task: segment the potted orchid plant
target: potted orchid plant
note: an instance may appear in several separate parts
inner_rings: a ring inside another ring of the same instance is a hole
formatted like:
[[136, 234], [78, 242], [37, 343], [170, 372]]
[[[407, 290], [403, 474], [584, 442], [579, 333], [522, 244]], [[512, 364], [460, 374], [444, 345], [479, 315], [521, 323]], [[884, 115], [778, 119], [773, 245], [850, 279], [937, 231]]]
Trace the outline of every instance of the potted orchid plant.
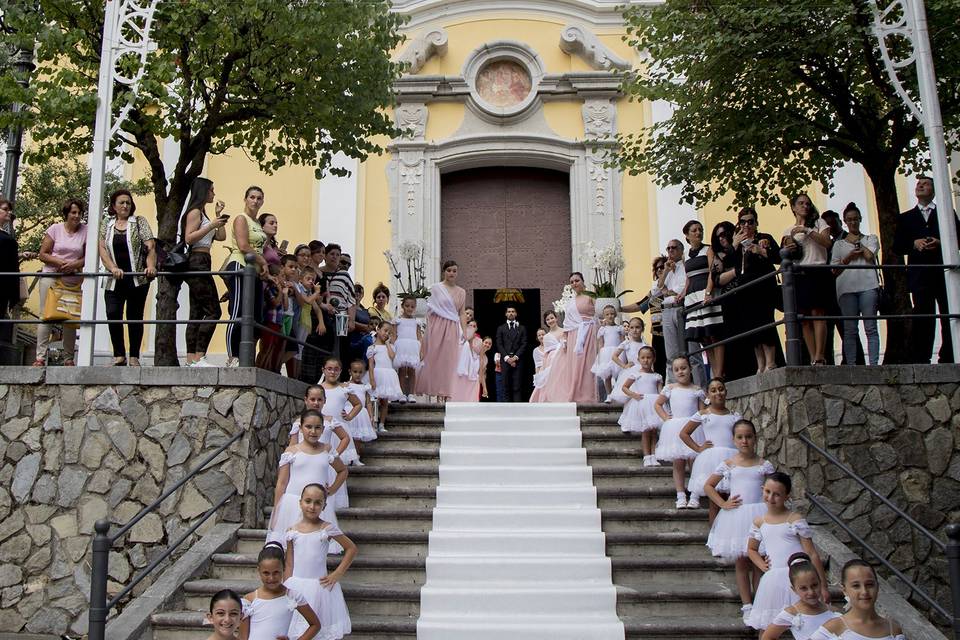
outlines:
[[417, 301], [416, 317], [426, 317], [426, 300], [431, 294], [426, 284], [425, 261], [425, 249], [422, 243], [410, 241], [405, 241], [398, 246], [396, 254], [390, 250], [383, 252], [394, 278], [397, 282], [400, 289], [398, 298], [413, 296]]
[[586, 262], [593, 270], [593, 280], [594, 290], [586, 292], [596, 299], [596, 311], [599, 317], [606, 306], [613, 306], [619, 315], [620, 307], [620, 297], [633, 291], [627, 290], [617, 292], [616, 287], [620, 274], [625, 267], [622, 245], [619, 241], [602, 249], [597, 249], [591, 241], [587, 246]]

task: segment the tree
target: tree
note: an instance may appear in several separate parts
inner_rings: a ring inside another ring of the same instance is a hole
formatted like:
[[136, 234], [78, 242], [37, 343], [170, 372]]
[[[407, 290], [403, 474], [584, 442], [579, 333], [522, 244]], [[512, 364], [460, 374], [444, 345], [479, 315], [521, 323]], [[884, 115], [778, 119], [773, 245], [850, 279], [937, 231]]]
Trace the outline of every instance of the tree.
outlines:
[[[135, 150], [147, 160], [158, 217], [158, 237], [169, 246], [175, 239], [177, 222], [193, 179], [201, 174], [207, 154], [239, 147], [267, 173], [289, 164], [313, 166], [318, 177], [326, 172], [345, 173], [329, 165], [337, 151], [358, 159], [381, 151], [375, 137], [396, 135], [387, 107], [392, 103], [392, 84], [401, 69], [389, 60], [389, 52], [400, 43], [402, 18], [390, 12], [390, 1], [337, 2], [256, 0], [194, 0], [159, 2], [151, 35], [159, 48], [149, 55], [139, 94], [121, 128], [112, 153], [130, 161]], [[0, 78], [0, 105], [16, 100], [27, 105], [21, 122], [30, 129], [33, 141], [24, 157], [33, 161], [86, 154], [91, 149], [104, 12], [104, 0], [37, 0], [18, 4], [2, 16], [0, 43], [12, 45], [36, 44], [37, 70], [28, 90]], [[156, 336], [157, 365], [177, 365], [174, 327], [160, 325]], [[174, 318], [177, 308], [175, 287], [164, 278], [158, 288], [158, 318]], [[173, 138], [180, 156], [169, 174], [160, 151], [163, 139]], [[130, 90], [117, 83], [114, 113], [128, 100]], [[9, 125], [13, 115], [1, 113], [0, 128]]]
[[[37, 164], [25, 166], [20, 173], [19, 186], [15, 205], [17, 238], [21, 251], [38, 252], [45, 231], [52, 224], [61, 221], [61, 207], [68, 198], [86, 199], [90, 182], [90, 172], [85, 165], [75, 160], [59, 161], [51, 160]], [[110, 193], [118, 189], [128, 189], [136, 196], [152, 193], [152, 185], [146, 177], [130, 183], [108, 172], [104, 184], [104, 199], [105, 203]]]
[[[660, 185], [679, 184], [686, 202], [707, 202], [732, 195], [735, 207], [756, 204], [773, 205], [817, 182], [832, 190], [833, 173], [845, 160], [861, 164], [872, 182], [878, 211], [882, 247], [891, 247], [899, 209], [895, 180], [899, 169], [923, 170], [926, 166], [922, 125], [912, 118], [887, 77], [871, 27], [873, 18], [868, 0], [725, 2], [709, 0], [669, 0], [652, 8], [637, 7], [627, 11], [628, 43], [650, 55], [647, 68], [624, 83], [631, 98], [668, 101], [676, 105], [672, 117], [643, 134], [622, 136], [617, 162], [632, 174], [649, 172]], [[945, 127], [955, 133], [960, 125], [960, 0], [927, 0], [927, 9]], [[889, 323], [886, 362], [903, 361], [907, 347], [902, 323]], [[893, 289], [901, 311], [908, 308], [903, 272], [889, 271], [885, 282]], [[884, 264], [898, 263], [900, 258], [884, 250]], [[956, 144], [956, 136], [948, 136], [948, 142]]]

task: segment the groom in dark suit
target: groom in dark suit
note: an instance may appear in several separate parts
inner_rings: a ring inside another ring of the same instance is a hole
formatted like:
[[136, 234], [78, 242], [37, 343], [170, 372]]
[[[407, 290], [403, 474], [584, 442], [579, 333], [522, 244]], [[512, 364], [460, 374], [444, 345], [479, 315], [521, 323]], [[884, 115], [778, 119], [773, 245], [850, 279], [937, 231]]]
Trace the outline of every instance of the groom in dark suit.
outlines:
[[498, 327], [495, 338], [495, 345], [496, 351], [500, 356], [504, 393], [504, 400], [508, 402], [522, 402], [522, 390], [524, 370], [523, 360], [527, 347], [527, 330], [517, 320], [517, 308], [509, 305], [506, 309], [506, 323]]
[[[934, 199], [934, 184], [932, 178], [920, 175], [917, 180], [915, 191], [918, 203], [914, 208], [901, 214], [898, 219], [893, 249], [896, 254], [908, 257], [908, 264], [944, 264], [940, 242], [941, 234]], [[944, 272], [936, 269], [907, 269], [908, 286], [913, 299], [913, 314], [935, 314], [935, 304], [941, 314], [947, 313], [948, 308]], [[935, 336], [935, 319], [912, 319], [912, 337], [915, 362], [929, 364]], [[953, 350], [949, 319], [941, 317], [941, 348], [939, 354], [939, 363], [953, 363]], [[960, 236], [960, 220], [955, 218], [957, 232]], [[950, 262], [957, 260], [955, 256], [950, 258]]]

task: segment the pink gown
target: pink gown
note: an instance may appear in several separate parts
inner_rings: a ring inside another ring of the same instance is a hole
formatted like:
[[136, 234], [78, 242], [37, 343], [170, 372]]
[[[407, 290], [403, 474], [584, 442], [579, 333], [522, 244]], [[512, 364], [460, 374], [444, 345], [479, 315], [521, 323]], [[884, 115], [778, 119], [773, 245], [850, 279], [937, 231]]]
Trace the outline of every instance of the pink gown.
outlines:
[[565, 346], [566, 334], [563, 334], [559, 339], [551, 332], [546, 335], [544, 339], [544, 353], [543, 362], [540, 373], [536, 374], [534, 378], [534, 388], [529, 401], [532, 402], [549, 402], [546, 392], [546, 387], [549, 380], [553, 364], [559, 357]]
[[458, 318], [465, 306], [466, 292], [461, 286], [450, 289], [441, 282], [431, 286], [431, 295], [428, 301], [427, 326], [424, 338], [425, 352], [421, 368], [417, 376], [416, 394], [451, 397], [460, 353], [461, 326]]
[[[458, 367], [455, 378], [452, 382], [451, 396], [450, 400], [458, 402], [479, 402], [480, 390], [480, 351], [482, 347], [482, 341], [479, 337], [473, 336], [461, 345], [458, 360]], [[466, 337], [472, 335], [472, 328], [468, 328]]]
[[595, 303], [592, 297], [581, 294], [567, 304], [563, 326], [566, 333], [566, 348], [556, 353], [551, 366], [551, 372], [544, 388], [544, 395], [547, 402], [598, 402], [596, 375], [591, 370], [597, 358], [597, 337], [598, 327], [595, 317]]

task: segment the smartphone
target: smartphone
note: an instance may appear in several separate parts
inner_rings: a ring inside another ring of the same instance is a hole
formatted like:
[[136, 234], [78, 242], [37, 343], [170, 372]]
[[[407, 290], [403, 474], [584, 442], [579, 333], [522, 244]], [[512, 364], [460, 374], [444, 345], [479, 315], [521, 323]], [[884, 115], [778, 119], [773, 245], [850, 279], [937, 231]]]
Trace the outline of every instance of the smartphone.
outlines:
[[230, 215], [225, 213], [222, 213], [217, 217], [225, 220], [230, 218]]
[[279, 251], [282, 252], [286, 252], [286, 250], [289, 244], [289, 241], [285, 239], [286, 240], [283, 240], [279, 246]]
[[854, 244], [856, 250], [860, 250], [861, 248], [861, 241], [860, 243], [859, 241]]

